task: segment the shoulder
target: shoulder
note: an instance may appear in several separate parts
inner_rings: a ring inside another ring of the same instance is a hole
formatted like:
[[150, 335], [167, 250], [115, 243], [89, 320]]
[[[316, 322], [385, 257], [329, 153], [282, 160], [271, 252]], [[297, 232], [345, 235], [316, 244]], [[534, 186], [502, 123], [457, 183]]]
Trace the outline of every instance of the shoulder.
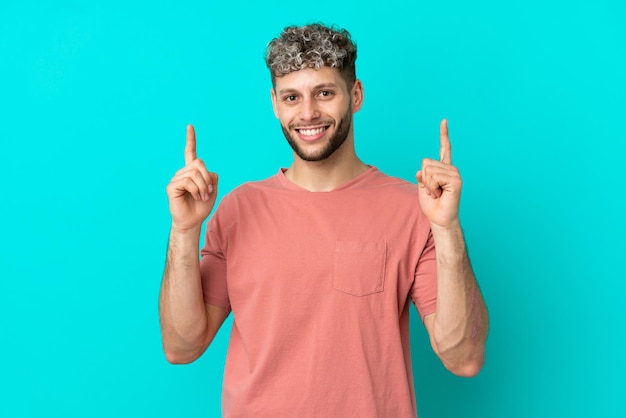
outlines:
[[271, 195], [273, 191], [281, 190], [280, 182], [277, 178], [277, 174], [262, 180], [245, 182], [229, 191], [221, 198], [218, 206], [218, 210], [223, 207], [226, 209], [232, 209], [243, 202], [258, 199], [265, 195]]
[[376, 189], [389, 193], [396, 194], [401, 196], [412, 197], [416, 198], [418, 195], [418, 188], [417, 184], [408, 181], [401, 178], [388, 175], [377, 169], [376, 168], [368, 179], [367, 186]]
[[419, 186], [415, 183], [401, 178], [388, 175], [380, 171], [376, 170], [374, 174], [368, 182], [368, 186], [373, 193], [372, 199], [375, 199], [385, 206], [385, 211], [396, 214], [394, 215], [401, 218], [410, 217], [415, 217], [418, 224], [429, 228], [429, 224], [421, 209], [419, 201]]
[[281, 185], [277, 178], [277, 174], [262, 180], [246, 182], [234, 188], [224, 196], [224, 200], [232, 200], [245, 199], [253, 195], [267, 194], [281, 189]]

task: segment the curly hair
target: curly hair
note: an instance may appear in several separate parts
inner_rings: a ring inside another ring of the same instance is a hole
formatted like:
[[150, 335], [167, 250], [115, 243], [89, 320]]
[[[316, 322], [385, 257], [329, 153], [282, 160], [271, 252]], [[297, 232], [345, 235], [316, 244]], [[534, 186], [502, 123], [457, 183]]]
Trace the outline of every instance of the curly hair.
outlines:
[[357, 50], [356, 46], [347, 30], [332, 26], [317, 23], [304, 26], [287, 26], [279, 36], [268, 43], [265, 58], [266, 64], [270, 71], [274, 87], [276, 78], [306, 68], [318, 69], [324, 66], [338, 68], [349, 89], [356, 79], [355, 63], [357, 56]]

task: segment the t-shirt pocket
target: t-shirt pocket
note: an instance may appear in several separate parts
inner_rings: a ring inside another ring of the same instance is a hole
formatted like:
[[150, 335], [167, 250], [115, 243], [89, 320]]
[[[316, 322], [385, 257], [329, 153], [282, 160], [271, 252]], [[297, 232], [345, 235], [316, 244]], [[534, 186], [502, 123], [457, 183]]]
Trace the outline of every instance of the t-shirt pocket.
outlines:
[[363, 296], [384, 291], [384, 284], [386, 253], [386, 243], [383, 241], [337, 241], [335, 251], [333, 273], [333, 288], [342, 292], [356, 296]]

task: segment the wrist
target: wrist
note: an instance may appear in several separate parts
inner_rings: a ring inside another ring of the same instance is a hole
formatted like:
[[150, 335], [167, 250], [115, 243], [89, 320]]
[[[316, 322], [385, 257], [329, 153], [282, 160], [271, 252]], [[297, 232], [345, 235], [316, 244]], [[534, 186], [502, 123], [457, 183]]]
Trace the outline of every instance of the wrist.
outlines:
[[466, 249], [465, 242], [460, 223], [457, 219], [455, 222], [447, 226], [431, 225], [431, 229], [436, 249], [438, 264], [443, 265], [455, 265], [462, 260], [466, 258]]
[[170, 240], [174, 238], [187, 239], [193, 238], [194, 239], [198, 239], [200, 235], [202, 226], [201, 225], [190, 227], [181, 227], [172, 222], [170, 230]]
[[457, 218], [451, 222], [445, 225], [441, 225], [431, 222], [430, 225], [433, 236], [441, 235], [439, 236], [457, 236], [460, 234], [462, 237], [462, 229], [460, 224], [460, 220]]

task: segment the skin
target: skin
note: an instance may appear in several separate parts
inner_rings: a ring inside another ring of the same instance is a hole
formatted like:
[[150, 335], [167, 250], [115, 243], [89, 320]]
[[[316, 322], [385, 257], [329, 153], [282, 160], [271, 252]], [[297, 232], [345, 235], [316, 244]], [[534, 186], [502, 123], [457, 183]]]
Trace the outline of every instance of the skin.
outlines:
[[[446, 368], [455, 374], [468, 377], [476, 375], [483, 365], [488, 325], [488, 314], [469, 261], [458, 215], [462, 183], [458, 170], [453, 165], [447, 121], [443, 120], [440, 127], [440, 160], [424, 159], [416, 177], [419, 184], [419, 202], [424, 215], [428, 218], [437, 250], [437, 311], [423, 320], [433, 349]], [[278, 78], [270, 92], [274, 112], [288, 141], [294, 150], [294, 162], [284, 174], [294, 183], [313, 192], [329, 191], [362, 173], [369, 168], [356, 156], [351, 114], [360, 110], [363, 102], [363, 87], [359, 80], [348, 86], [336, 69], [324, 67], [318, 70], [303, 69]], [[160, 296], [160, 312], [163, 346], [167, 359], [174, 364], [192, 362], [204, 352], [228, 314], [227, 310], [203, 303], [198, 257], [201, 226], [215, 204], [218, 179], [217, 174], [209, 172], [195, 154], [196, 142], [193, 127], [188, 126], [184, 166], [172, 179], [167, 189], [172, 219], [169, 248]], [[346, 133], [340, 128], [342, 120], [348, 124]]]
[[[349, 88], [337, 69], [323, 67], [318, 70], [306, 68], [275, 79], [275, 87], [269, 90], [275, 115], [279, 121], [286, 137], [291, 137], [300, 151], [294, 153], [294, 162], [284, 174], [294, 183], [308, 190], [316, 192], [331, 190], [367, 170], [367, 165], [360, 161], [355, 153], [353, 125], [351, 121], [351, 114], [359, 111], [363, 102], [363, 84], [358, 80]], [[324, 153], [338, 131], [340, 124], [347, 112], [350, 119], [345, 141], [327, 158], [317, 161], [313, 157]], [[308, 138], [302, 135], [301, 128], [321, 128], [327, 128], [322, 134]], [[308, 158], [302, 158], [298, 153], [305, 154]]]
[[488, 332], [488, 313], [473, 272], [467, 253], [458, 215], [462, 183], [458, 169], [452, 165], [452, 155], [447, 123], [445, 119], [440, 123], [440, 160], [423, 159], [421, 169], [415, 174], [419, 185], [419, 201], [423, 212], [429, 220], [437, 252], [437, 307], [435, 313], [424, 318], [424, 323], [428, 332], [433, 349], [446, 368], [455, 374], [467, 377], [475, 376], [480, 370], [484, 362], [486, 337]]
[[216, 200], [218, 179], [217, 174], [209, 172], [202, 161], [196, 157], [196, 141], [194, 129], [190, 124], [187, 128], [187, 139], [184, 153], [186, 165], [176, 173], [166, 188], [172, 219], [166, 264], [161, 287], [159, 307], [163, 349], [168, 361], [172, 363], [188, 363], [196, 359], [205, 351], [228, 314], [228, 310], [204, 303], [200, 278], [199, 255], [199, 241], [202, 224], [212, 210]]

